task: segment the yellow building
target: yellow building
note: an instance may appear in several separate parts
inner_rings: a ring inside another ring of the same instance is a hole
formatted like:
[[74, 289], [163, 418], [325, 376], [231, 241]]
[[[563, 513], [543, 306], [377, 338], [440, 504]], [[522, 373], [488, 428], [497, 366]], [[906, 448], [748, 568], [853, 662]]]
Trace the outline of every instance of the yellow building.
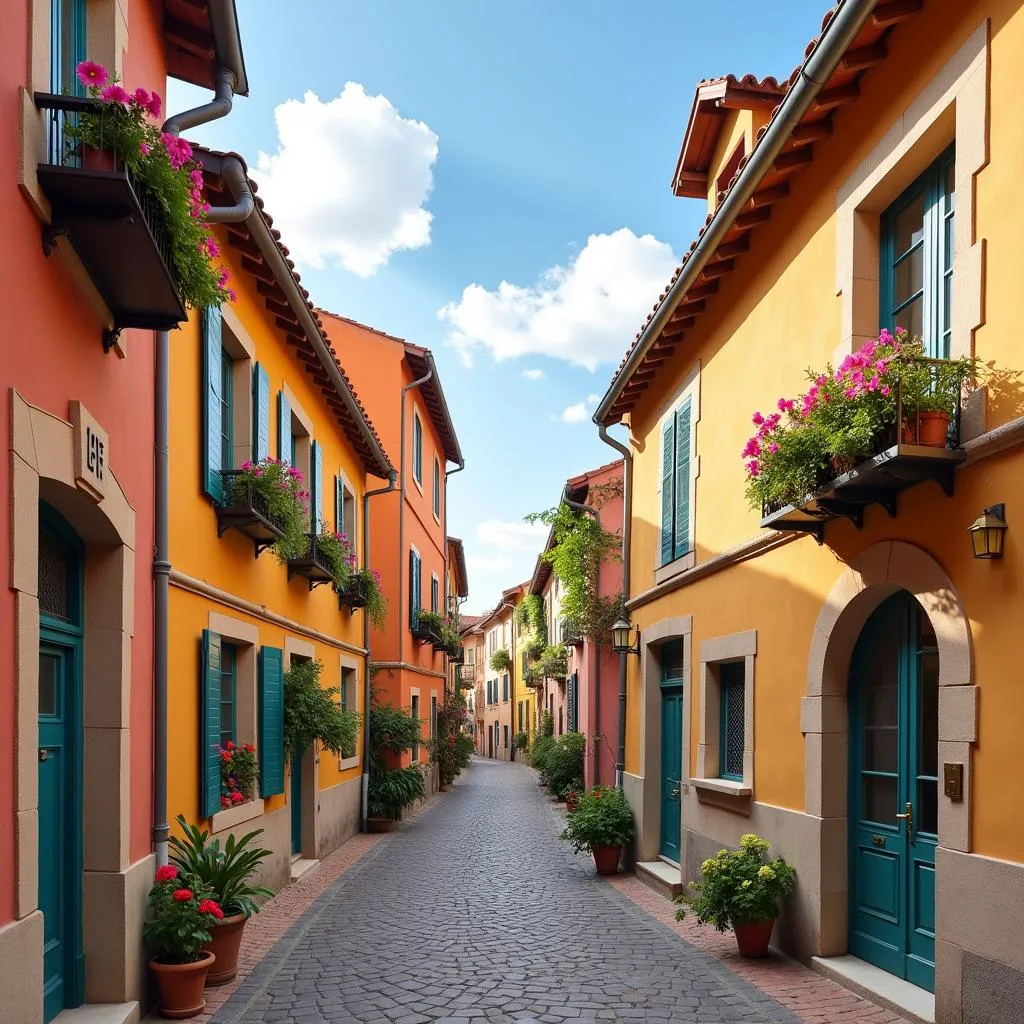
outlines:
[[[275, 537], [259, 499], [228, 487], [243, 464], [271, 456], [299, 468], [310, 492], [311, 518], [345, 535], [360, 565], [364, 561], [364, 493], [393, 473], [376, 435], [286, 261], [287, 251], [274, 235], [269, 217], [258, 203], [245, 219], [217, 230], [238, 301], [192, 319], [173, 340], [171, 371], [170, 680], [168, 801], [170, 814], [206, 822], [215, 834], [263, 829], [262, 845], [273, 851], [263, 875], [273, 888], [287, 884], [295, 860], [312, 861], [332, 851], [360, 827], [363, 738], [341, 757], [310, 747], [286, 763], [283, 741], [283, 674], [300, 659], [322, 663], [321, 686], [339, 688], [342, 705], [359, 713], [365, 712], [366, 612], [346, 608], [324, 571], [323, 554], [282, 564], [266, 546]], [[256, 799], [234, 805], [221, 784], [219, 750], [229, 742], [255, 745], [261, 775]], [[214, 208], [243, 202], [251, 187], [238, 157], [203, 153], [207, 192]]]
[[[798, 870], [798, 883], [774, 939], [800, 958], [824, 957], [823, 970], [846, 971], [845, 953], [907, 983], [920, 1007], [934, 995], [938, 1022], [1024, 1020], [1024, 948], [1017, 938], [1024, 915], [1024, 831], [1017, 781], [1024, 709], [1018, 686], [1020, 596], [1023, 489], [1019, 253], [1024, 221], [1019, 186], [1024, 144], [1019, 115], [1024, 19], [1019, 0], [929, 0], [925, 3], [846, 1], [835, 9], [789, 84], [728, 77], [700, 84], [673, 184], [677, 194], [708, 201], [708, 220], [597, 408], [596, 423], [628, 427], [627, 609], [639, 635], [639, 658], [629, 653], [625, 789], [638, 817], [637, 859], [675, 883], [699, 878], [702, 860], [750, 831], [764, 835]], [[936, 449], [896, 430], [853, 469], [840, 463], [815, 497], [760, 511], [746, 506], [743, 452], [755, 410], [772, 413], [779, 398], [808, 390], [805, 371], [839, 363], [886, 327], [921, 332], [928, 354], [938, 359], [973, 355], [994, 369], [968, 397]], [[1005, 552], [1000, 560], [975, 557], [968, 529], [986, 508], [1005, 504]]]

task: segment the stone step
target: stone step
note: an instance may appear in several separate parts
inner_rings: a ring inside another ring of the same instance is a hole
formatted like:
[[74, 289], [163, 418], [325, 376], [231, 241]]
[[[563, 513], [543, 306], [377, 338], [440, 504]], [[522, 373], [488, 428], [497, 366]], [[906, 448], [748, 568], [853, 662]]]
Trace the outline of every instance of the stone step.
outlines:
[[816, 972], [882, 1007], [900, 1015], [912, 1024], [935, 1024], [935, 995], [858, 958], [850, 955], [843, 955], [826, 958], [812, 956], [811, 965]]
[[86, 1004], [76, 1008], [63, 1010], [54, 1019], [53, 1024], [138, 1024], [141, 1016], [140, 1003], [134, 1002], [115, 1004]]
[[310, 871], [317, 867], [320, 863], [319, 859], [310, 859], [298, 857], [294, 857], [291, 864], [291, 870], [290, 877], [292, 882], [297, 881]]
[[637, 879], [667, 898], [671, 900], [682, 893], [682, 882], [679, 868], [664, 861], [658, 860], [650, 862], [637, 862], [635, 872]]

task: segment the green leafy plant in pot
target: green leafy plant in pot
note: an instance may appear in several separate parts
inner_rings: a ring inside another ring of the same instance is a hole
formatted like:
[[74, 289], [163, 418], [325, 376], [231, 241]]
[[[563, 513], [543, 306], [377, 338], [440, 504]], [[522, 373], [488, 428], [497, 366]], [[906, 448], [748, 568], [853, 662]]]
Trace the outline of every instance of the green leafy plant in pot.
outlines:
[[183, 835], [169, 838], [170, 862], [184, 874], [195, 879], [216, 900], [223, 912], [203, 947], [216, 955], [216, 964], [207, 978], [207, 985], [224, 984], [234, 979], [243, 931], [248, 918], [260, 910], [258, 899], [273, 897], [274, 891], [266, 887], [251, 884], [250, 880], [271, 851], [252, 845], [263, 833], [262, 828], [237, 839], [231, 834], [223, 844], [203, 828], [188, 824], [181, 814], [175, 820]]
[[402, 755], [420, 744], [422, 727], [420, 720], [403, 710], [387, 703], [380, 703], [374, 697], [370, 712], [369, 725], [370, 742], [367, 802], [368, 825], [371, 831], [390, 831], [393, 825], [410, 805], [425, 797], [423, 773], [417, 762], [403, 767], [400, 763]]
[[596, 786], [591, 790], [579, 797], [575, 809], [568, 814], [566, 824], [560, 838], [570, 843], [577, 852], [584, 850], [591, 852], [599, 875], [616, 874], [624, 844], [631, 842], [635, 835], [635, 820], [632, 810], [621, 791], [611, 787]]
[[142, 932], [152, 954], [149, 965], [158, 982], [161, 1016], [173, 1019], [186, 1019], [202, 1011], [205, 1006], [203, 991], [208, 972], [215, 962], [215, 956], [205, 948], [215, 924], [225, 916], [213, 893], [197, 877], [181, 872], [177, 866], [166, 865], [158, 868], [148, 897], [149, 917]]
[[[795, 871], [781, 856], [769, 862], [766, 855], [771, 845], [765, 840], [753, 833], [742, 835], [739, 850], [720, 850], [715, 857], [706, 859], [701, 865], [702, 879], [691, 886], [697, 895], [689, 904], [700, 925], [711, 923], [720, 933], [732, 927], [741, 954], [748, 957], [763, 957], [767, 955], [772, 930], [783, 900], [791, 894], [795, 885]], [[686, 913], [685, 906], [680, 906], [675, 918], [682, 920]], [[681, 905], [688, 901], [682, 895], [675, 901]]]

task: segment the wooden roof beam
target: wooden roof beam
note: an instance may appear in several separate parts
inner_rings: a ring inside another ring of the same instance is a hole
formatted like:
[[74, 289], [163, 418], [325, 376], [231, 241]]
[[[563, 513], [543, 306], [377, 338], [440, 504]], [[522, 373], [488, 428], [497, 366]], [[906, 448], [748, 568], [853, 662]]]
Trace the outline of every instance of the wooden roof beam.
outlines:
[[739, 230], [746, 231], [769, 220], [771, 216], [771, 210], [768, 205], [743, 212], [735, 220], [735, 227]]
[[923, 9], [924, 0], [882, 0], [872, 12], [871, 19], [874, 25], [878, 27], [888, 27], [906, 20]]
[[887, 47], [884, 39], [880, 39], [875, 42], [864, 46], [848, 50], [842, 59], [841, 66], [848, 71], [857, 71], [869, 68], [884, 62], [887, 56]]
[[739, 254], [746, 253], [749, 249], [749, 237], [746, 235], [742, 235], [733, 240], [726, 242], [719, 246], [715, 254], [717, 259], [724, 259], [733, 257]]
[[750, 205], [755, 209], [766, 207], [777, 201], [786, 197], [789, 191], [789, 185], [785, 181], [778, 184], [761, 189], [754, 193], [750, 201]]
[[850, 102], [858, 98], [859, 94], [859, 85], [855, 80], [838, 86], [820, 91], [814, 101], [814, 109], [819, 110], [830, 110]]
[[781, 154], [775, 161], [772, 168], [773, 173], [780, 174], [790, 174], [807, 166], [813, 161], [813, 148], [808, 145]]
[[726, 259], [708, 263], [703, 270], [703, 275], [709, 279], [714, 279], [725, 275], [734, 269], [734, 260], [730, 259]]
[[256, 259], [243, 254], [241, 260], [242, 268], [253, 276], [269, 284], [276, 284], [275, 279], [273, 274], [262, 259]]
[[729, 85], [724, 96], [716, 101], [715, 105], [719, 108], [738, 110], [761, 110], [772, 111], [781, 101], [781, 96], [777, 93], [768, 93]]
[[212, 44], [212, 36], [168, 14], [164, 19], [164, 35], [167, 41], [185, 52], [202, 59], [211, 60], [215, 57], [215, 50]]
[[803, 146], [830, 137], [833, 132], [833, 127], [830, 119], [826, 118], [818, 121], [798, 125], [791, 134], [790, 141], [795, 146]]
[[705, 279], [699, 283], [692, 285], [687, 293], [687, 297], [694, 299], [705, 298], [716, 293], [719, 287], [718, 281], [713, 279], [714, 275], [709, 276], [703, 271]]

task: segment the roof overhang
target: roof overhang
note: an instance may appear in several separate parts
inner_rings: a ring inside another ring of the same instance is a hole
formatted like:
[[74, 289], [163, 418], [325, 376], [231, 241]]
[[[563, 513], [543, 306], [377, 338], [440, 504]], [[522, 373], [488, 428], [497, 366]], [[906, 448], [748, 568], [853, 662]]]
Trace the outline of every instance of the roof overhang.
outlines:
[[467, 567], [463, 542], [458, 538], [448, 536], [446, 540], [448, 548], [450, 561], [454, 565], [456, 582], [456, 596], [464, 598], [469, 596]]
[[405, 357], [414, 379], [419, 379], [430, 373], [429, 380], [420, 387], [428, 413], [440, 437], [446, 460], [460, 466], [464, 465], [464, 458], [460, 448], [432, 352], [428, 349], [404, 341]]
[[163, 41], [168, 75], [198, 86], [213, 89], [216, 83], [217, 67], [227, 68], [235, 77], [234, 94], [247, 97], [249, 90], [236, 11], [235, 0], [163, 0]]

